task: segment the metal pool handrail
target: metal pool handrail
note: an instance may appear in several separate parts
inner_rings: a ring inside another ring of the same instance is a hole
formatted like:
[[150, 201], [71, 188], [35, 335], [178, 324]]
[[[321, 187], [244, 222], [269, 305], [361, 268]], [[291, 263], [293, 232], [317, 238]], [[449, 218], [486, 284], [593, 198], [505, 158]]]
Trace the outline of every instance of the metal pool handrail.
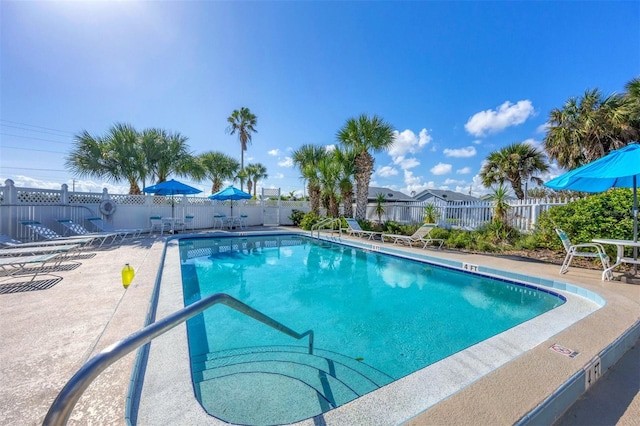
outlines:
[[109, 346], [85, 363], [67, 383], [60, 392], [51, 406], [43, 422], [44, 426], [57, 426], [66, 424], [75, 405], [85, 390], [100, 373], [121, 358], [144, 344], [161, 335], [213, 305], [221, 303], [265, 324], [298, 340], [309, 335], [309, 354], [313, 354], [314, 331], [309, 330], [301, 334], [296, 332], [277, 321], [249, 306], [227, 294], [218, 293], [200, 300], [132, 334], [124, 339]]
[[338, 218], [325, 218], [312, 226], [311, 229], [310, 234], [313, 239], [313, 232], [315, 228], [317, 231], [317, 238], [321, 237], [320, 236], [320, 231], [321, 227], [331, 224], [332, 228], [330, 229], [334, 230], [333, 225], [338, 224], [338, 230], [342, 235], [342, 219]]

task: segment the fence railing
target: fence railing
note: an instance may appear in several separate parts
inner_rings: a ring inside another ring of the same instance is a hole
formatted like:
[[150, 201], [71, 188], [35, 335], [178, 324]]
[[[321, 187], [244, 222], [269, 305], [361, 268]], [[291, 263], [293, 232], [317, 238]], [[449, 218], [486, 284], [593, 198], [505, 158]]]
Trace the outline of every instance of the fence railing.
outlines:
[[[62, 233], [57, 219], [67, 218], [91, 228], [86, 219], [90, 217], [101, 216], [115, 228], [149, 228], [149, 216], [168, 216], [177, 217], [194, 216], [194, 229], [214, 228], [214, 213], [231, 214], [231, 201], [213, 201], [204, 196], [172, 196], [109, 194], [105, 188], [102, 193], [70, 192], [66, 183], [58, 190], [15, 187], [12, 180], [6, 180], [4, 186], [0, 186], [0, 232], [21, 240], [34, 239], [30, 232], [17, 224], [22, 220], [36, 220]], [[382, 206], [384, 211], [380, 213], [376, 203], [368, 203], [365, 217], [372, 221], [393, 221], [401, 223], [423, 223], [424, 207], [432, 203], [436, 208], [439, 226], [466, 229], [474, 229], [491, 221], [493, 216], [493, 205], [491, 201], [456, 202], [434, 199], [425, 201], [387, 203]], [[291, 214], [293, 210], [310, 211], [309, 203], [305, 201], [261, 199], [233, 201], [233, 213], [247, 215], [246, 223], [250, 226], [264, 225], [264, 213], [269, 209], [277, 208], [280, 225], [292, 225]], [[509, 200], [508, 220], [511, 225], [522, 231], [529, 231], [533, 229], [541, 213], [554, 206], [566, 204], [574, 199], [543, 199]], [[101, 207], [107, 199], [116, 207], [110, 214], [103, 214]]]

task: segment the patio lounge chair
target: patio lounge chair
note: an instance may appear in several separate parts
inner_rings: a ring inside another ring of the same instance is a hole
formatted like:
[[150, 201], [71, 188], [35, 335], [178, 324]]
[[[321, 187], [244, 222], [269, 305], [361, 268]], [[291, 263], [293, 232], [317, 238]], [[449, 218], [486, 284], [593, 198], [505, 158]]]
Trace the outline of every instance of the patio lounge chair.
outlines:
[[[569, 267], [573, 258], [577, 256], [580, 257], [595, 258], [599, 258], [605, 271], [609, 268], [609, 257], [607, 256], [603, 246], [597, 243], [586, 243], [573, 245], [565, 232], [561, 229], [556, 229], [556, 232], [560, 238], [567, 253], [560, 270], [560, 275], [568, 272]], [[607, 279], [612, 280], [612, 272], [608, 271]], [[583, 249], [589, 249], [592, 251], [583, 251]]]
[[37, 221], [20, 221], [19, 223], [24, 226], [37, 235], [47, 240], [57, 242], [61, 244], [65, 244], [70, 241], [75, 241], [82, 244], [86, 247], [96, 241], [100, 241], [100, 248], [104, 242], [104, 238], [102, 236], [94, 235], [84, 235], [64, 237]]
[[79, 251], [80, 245], [78, 244], [67, 244], [63, 245], [39, 246], [22, 247], [18, 246], [14, 248], [6, 248], [0, 249], [0, 257], [10, 257], [29, 256], [45, 254], [52, 254], [57, 253], [65, 256], [60, 257], [66, 257]]
[[0, 257], [0, 271], [2, 271], [4, 276], [15, 277], [13, 276], [28, 273], [34, 273], [30, 281], [32, 283], [38, 274], [39, 270], [31, 271], [26, 270], [26, 265], [39, 264], [44, 267], [47, 262], [54, 261], [54, 267], [58, 266], [62, 260], [58, 253], [51, 253], [47, 254], [35, 255], [29, 256], [7, 257]]
[[434, 224], [423, 224], [415, 233], [410, 236], [391, 234], [382, 234], [382, 240], [384, 243], [385, 237], [393, 241], [393, 244], [402, 243], [411, 246], [415, 243], [422, 243], [425, 249], [429, 244], [434, 243], [438, 243], [438, 249], [440, 249], [444, 243], [444, 239], [438, 239], [428, 238], [428, 234], [437, 226]]
[[227, 219], [226, 215], [217, 213], [213, 215], [213, 229], [217, 229], [217, 228], [221, 229], [226, 225]]
[[363, 230], [356, 219], [350, 218], [344, 218], [348, 226], [345, 230], [348, 235], [353, 235], [371, 240], [378, 238], [382, 239], [382, 232], [369, 231]]
[[7, 248], [41, 247], [45, 247], [65, 245], [76, 245], [83, 246], [93, 241], [93, 238], [70, 238], [68, 239], [64, 238], [56, 239], [49, 241], [40, 241], [24, 243], [18, 240], [13, 239], [5, 234], [0, 234], [0, 246]]
[[[114, 232], [91, 232], [85, 228], [81, 225], [74, 222], [70, 219], [58, 219], [57, 222], [61, 224], [68, 231], [80, 236], [91, 236], [96, 238], [100, 240], [99, 248], [109, 239], [109, 244], [113, 244], [121, 235], [121, 234]], [[121, 240], [124, 238], [122, 236]]]
[[150, 231], [149, 229], [137, 228], [118, 229], [114, 229], [111, 225], [105, 222], [102, 218], [98, 217], [91, 217], [86, 219], [89, 222], [94, 226], [101, 232], [119, 233], [123, 239], [130, 235], [134, 238], [136, 238], [140, 236], [142, 232], [146, 232]]

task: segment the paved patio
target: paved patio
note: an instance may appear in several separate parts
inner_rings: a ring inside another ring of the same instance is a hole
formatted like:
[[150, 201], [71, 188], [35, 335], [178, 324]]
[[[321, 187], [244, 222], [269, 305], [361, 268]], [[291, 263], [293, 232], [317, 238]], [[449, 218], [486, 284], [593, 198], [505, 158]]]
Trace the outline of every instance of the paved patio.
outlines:
[[[127, 242], [120, 247], [106, 248], [84, 255], [76, 265], [66, 262], [67, 270], [53, 272], [63, 280], [44, 290], [0, 294], [0, 381], [0, 404], [3, 408], [1, 424], [40, 424], [57, 393], [82, 364], [102, 349], [141, 328], [144, 323], [165, 240], [154, 236]], [[599, 271], [573, 268], [562, 279], [598, 293], [608, 301], [606, 306], [520, 357], [486, 376], [411, 420], [407, 424], [512, 424], [535, 407], [593, 358], [640, 319], [640, 285], [617, 282], [601, 282]], [[73, 411], [70, 424], [124, 424], [125, 401], [135, 354], [130, 354], [105, 371], [88, 389]], [[598, 396], [600, 386], [606, 387], [604, 400], [623, 401], [616, 408], [599, 410], [594, 415], [580, 418], [593, 420], [592, 424], [635, 424], [640, 415], [639, 380], [616, 380], [613, 374], [604, 376], [589, 393]], [[544, 277], [557, 279], [559, 266], [453, 252], [428, 250], [432, 255]], [[125, 291], [121, 285], [120, 270], [125, 263], [130, 263], [137, 273], [130, 287]], [[554, 342], [581, 352], [577, 358], [568, 358], [548, 350]], [[617, 377], [627, 377], [635, 372], [633, 362], [622, 365], [626, 373]], [[574, 424], [571, 418], [565, 417], [562, 424]], [[618, 386], [606, 386], [613, 379]]]

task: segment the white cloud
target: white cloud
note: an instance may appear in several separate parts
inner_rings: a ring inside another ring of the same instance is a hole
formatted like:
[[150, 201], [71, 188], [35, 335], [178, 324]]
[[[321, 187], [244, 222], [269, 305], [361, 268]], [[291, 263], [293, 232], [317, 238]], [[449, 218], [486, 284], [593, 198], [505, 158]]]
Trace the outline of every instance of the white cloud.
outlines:
[[522, 143], [527, 144], [532, 147], [544, 153], [544, 149], [541, 141], [536, 140], [532, 138], [530, 138], [523, 141], [522, 142]]
[[469, 146], [469, 147], [457, 149], [444, 149], [443, 152], [447, 157], [463, 158], [467, 158], [475, 156], [477, 152], [474, 146]]
[[278, 161], [278, 166], [283, 167], [293, 167], [294, 163], [293, 164], [293, 159], [290, 157], [286, 157], [282, 160]]
[[398, 165], [404, 170], [406, 170], [417, 166], [421, 164], [420, 163], [417, 159], [412, 157], [410, 158], [406, 158], [402, 156], [398, 157], [397, 157], [393, 159], [394, 164]]
[[495, 110], [490, 109], [476, 113], [471, 117], [465, 125], [467, 132], [477, 137], [483, 137], [490, 133], [496, 133], [501, 131], [508, 127], [518, 125], [523, 123], [535, 112], [532, 104], [530, 100], [522, 100], [513, 105], [507, 100]]
[[539, 133], [547, 133], [548, 130], [550, 126], [550, 124], [549, 122], [545, 122], [536, 128], [536, 132]]
[[443, 163], [438, 163], [437, 165], [430, 169], [431, 173], [435, 175], [442, 175], [450, 173], [452, 169], [452, 165]]
[[425, 127], [420, 132], [418, 136], [412, 131], [408, 129], [402, 132], [394, 131], [394, 142], [388, 153], [393, 158], [405, 155], [409, 153], [414, 154], [420, 152], [424, 146], [430, 142], [432, 138], [428, 133]]
[[334, 151], [336, 149], [336, 145], [334, 144], [329, 144], [331, 145], [326, 145], [324, 148], [327, 153]]
[[413, 175], [413, 172], [406, 170], [404, 172], [404, 183], [408, 186], [416, 185], [420, 184], [421, 178]]
[[481, 144], [482, 142], [481, 140], [477, 139], [471, 142], [477, 145]]
[[456, 170], [456, 173], [459, 174], [469, 174], [471, 172], [471, 168], [469, 167], [464, 167], [464, 168]]
[[465, 183], [465, 181], [463, 180], [458, 180], [447, 178], [444, 182], [445, 185], [453, 185], [453, 184], [457, 185], [461, 185]]
[[394, 168], [390, 166], [385, 166], [380, 168], [377, 172], [378, 175], [382, 177], [388, 177], [393, 176], [398, 174], [398, 171]]
[[278, 149], [273, 149], [269, 151], [268, 150], [268, 155], [274, 156], [278, 156], [280, 154], [280, 150]]
[[284, 178], [284, 174], [282, 173], [275, 173], [275, 175], [271, 176], [272, 178], [277, 179], [282, 179]]

